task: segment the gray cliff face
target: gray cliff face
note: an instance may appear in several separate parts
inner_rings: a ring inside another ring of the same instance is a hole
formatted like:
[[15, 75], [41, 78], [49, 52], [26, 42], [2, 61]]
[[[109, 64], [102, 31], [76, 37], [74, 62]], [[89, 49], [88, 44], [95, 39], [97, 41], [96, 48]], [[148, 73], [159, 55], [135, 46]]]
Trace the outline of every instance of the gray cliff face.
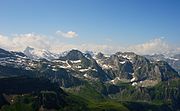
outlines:
[[156, 54], [154, 55], [145, 55], [145, 57], [146, 57], [151, 61], [165, 61], [170, 65], [180, 74], [180, 54], [175, 54], [170, 56], [166, 56], [162, 54]]

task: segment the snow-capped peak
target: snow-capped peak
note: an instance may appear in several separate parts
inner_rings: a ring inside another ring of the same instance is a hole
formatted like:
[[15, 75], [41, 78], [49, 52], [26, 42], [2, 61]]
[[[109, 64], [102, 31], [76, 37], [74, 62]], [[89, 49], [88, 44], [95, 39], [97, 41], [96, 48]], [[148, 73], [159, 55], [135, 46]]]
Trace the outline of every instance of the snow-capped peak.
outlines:
[[50, 51], [43, 49], [36, 49], [31, 47], [27, 47], [23, 52], [24, 52], [24, 54], [30, 58], [37, 59], [44, 58], [48, 60], [54, 59], [58, 59], [56, 58], [60, 57], [56, 54], [50, 52]]

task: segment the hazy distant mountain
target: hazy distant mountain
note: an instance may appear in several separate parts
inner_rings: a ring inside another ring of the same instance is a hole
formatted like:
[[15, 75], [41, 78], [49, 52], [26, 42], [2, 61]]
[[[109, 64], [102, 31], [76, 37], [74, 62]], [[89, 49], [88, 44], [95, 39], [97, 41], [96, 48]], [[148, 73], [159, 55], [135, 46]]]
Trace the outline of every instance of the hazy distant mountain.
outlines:
[[169, 56], [161, 54], [155, 54], [153, 55], [145, 55], [145, 57], [146, 57], [151, 61], [165, 61], [171, 65], [175, 70], [179, 72], [180, 75], [180, 54], [176, 54]]
[[32, 58], [35, 59], [45, 58], [45, 59], [49, 60], [58, 58], [58, 55], [50, 52], [50, 51], [42, 49], [41, 51], [41, 49], [37, 49], [29, 47], [28, 47], [23, 51], [25, 55], [32, 59]]

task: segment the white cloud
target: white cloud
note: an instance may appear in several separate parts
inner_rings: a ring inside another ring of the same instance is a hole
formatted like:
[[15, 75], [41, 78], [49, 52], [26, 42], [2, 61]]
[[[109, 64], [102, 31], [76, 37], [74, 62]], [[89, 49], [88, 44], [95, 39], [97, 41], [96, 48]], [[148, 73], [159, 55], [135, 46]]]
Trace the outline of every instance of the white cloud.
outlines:
[[74, 38], [78, 36], [78, 34], [76, 32], [72, 31], [65, 32], [61, 31], [56, 31], [56, 33], [59, 37], [60, 36], [67, 38]]
[[2, 35], [0, 35], [0, 48], [5, 48], [3, 49], [18, 51], [22, 51], [28, 46], [39, 49], [44, 49], [49, 50], [53, 52], [57, 53], [73, 49], [77, 49], [82, 51], [86, 51], [88, 50], [98, 52], [109, 53], [113, 53], [119, 50], [117, 49], [119, 48], [104, 44], [105, 45], [102, 45], [89, 43], [81, 44], [73, 44], [63, 43], [57, 38], [51, 39], [45, 36], [31, 33], [27, 34], [21, 34], [9, 37]]
[[73, 44], [63, 43], [57, 38], [51, 39], [45, 36], [37, 34], [31, 33], [27, 34], [22, 34], [16, 35], [9, 37], [2, 35], [0, 35], [0, 48], [5, 48], [3, 49], [18, 51], [22, 51], [28, 46], [39, 49], [45, 49], [51, 51], [55, 53], [59, 53], [65, 51], [73, 49], [77, 49], [83, 51], [89, 50], [91, 51], [107, 53], [114, 53], [118, 51], [130, 51], [134, 52], [138, 54], [145, 54], [164, 53], [180, 53], [180, 47], [175, 47], [171, 45], [162, 38], [157, 38], [148, 42], [131, 46], [127, 47], [116, 46], [112, 44], [113, 45], [101, 44], [90, 43], [78, 44]]
[[106, 45], [90, 44], [92, 43], [85, 44], [81, 44], [79, 45], [63, 43], [57, 38], [51, 39], [45, 36], [31, 33], [27, 33], [29, 34], [21, 34], [9, 37], [2, 35], [0, 35], [0, 48], [5, 48], [3, 49], [18, 51], [22, 51], [28, 46], [39, 49], [46, 49], [51, 51], [57, 53], [73, 49], [78, 49], [82, 51], [90, 50], [98, 52], [102, 51], [100, 52], [112, 53], [113, 50], [114, 52], [114, 47]]
[[165, 53], [163, 54], [172, 53], [179, 53], [178, 50], [178, 48], [177, 47], [173, 47], [173, 46], [166, 42], [164, 38], [158, 38], [154, 39], [150, 41], [145, 43], [132, 46], [128, 47], [126, 50], [131, 51], [133, 51], [139, 54], [160, 54]]
[[76, 49], [83, 51], [88, 51], [86, 50], [91, 51], [98, 52], [109, 53], [113, 53], [117, 51], [119, 51], [113, 47], [108, 45], [104, 45], [92, 44], [91, 43], [87, 44], [82, 44], [78, 45], [70, 44], [60, 43], [55, 45], [54, 44], [51, 48], [51, 51], [54, 52], [61, 52], [69, 50]]
[[7, 37], [2, 35], [0, 35], [0, 47], [10, 50], [20, 51], [24, 50], [27, 46], [29, 46], [37, 48], [42, 49], [42, 48], [49, 49], [50, 43], [50, 41], [44, 36], [36, 34], [30, 33], [28, 34], [24, 34], [16, 35], [11, 37]]

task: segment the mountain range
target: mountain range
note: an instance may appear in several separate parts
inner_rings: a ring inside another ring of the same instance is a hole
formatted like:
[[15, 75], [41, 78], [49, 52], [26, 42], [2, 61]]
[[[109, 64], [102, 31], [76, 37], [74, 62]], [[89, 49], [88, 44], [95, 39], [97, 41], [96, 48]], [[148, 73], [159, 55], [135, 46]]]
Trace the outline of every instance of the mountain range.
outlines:
[[[11, 84], [17, 84], [20, 86], [24, 83], [18, 83], [19, 80], [27, 82], [27, 87], [20, 87], [21, 92], [26, 95], [33, 91], [37, 93], [31, 93], [31, 98], [38, 97], [38, 101], [44, 101], [39, 103], [36, 110], [49, 110], [53, 109], [64, 110], [73, 106], [72, 104], [83, 102], [85, 104], [80, 104], [81, 108], [86, 108], [80, 110], [93, 110], [97, 109], [102, 110], [122, 110], [139, 111], [141, 106], [145, 110], [179, 110], [180, 102], [180, 74], [179, 76], [180, 67], [179, 63], [180, 58], [179, 54], [168, 57], [164, 55], [139, 55], [132, 52], [118, 52], [114, 54], [108, 55], [101, 53], [94, 53], [90, 51], [82, 52], [78, 50], [72, 50], [57, 54], [51, 53], [50, 51], [31, 48], [32, 47], [28, 47], [22, 52], [16, 52], [0, 49], [0, 78], [2, 82], [1, 84], [7, 84], [1, 90], [1, 96], [0, 105], [5, 109], [10, 107], [14, 104], [6, 99], [19, 94], [18, 89], [14, 88], [14, 93], [6, 87], [11, 87]], [[42, 81], [42, 83], [36, 83], [41, 86], [28, 85], [33, 81], [37, 81], [38, 80]], [[77, 99], [76, 102], [72, 102], [71, 98], [66, 98], [65, 94], [71, 97]], [[55, 100], [48, 101], [48, 96], [55, 97]], [[14, 82], [6, 83], [5, 79], [13, 80]], [[102, 102], [104, 104], [99, 104], [98, 101], [106, 101], [106, 103]], [[54, 89], [49, 88], [49, 84], [55, 87]], [[106, 104], [111, 105], [105, 109]], [[47, 87], [42, 86], [47, 82]], [[13, 104], [7, 107], [6, 104]], [[55, 101], [55, 106], [51, 103]], [[60, 102], [60, 99], [65, 102]], [[79, 110], [80, 107], [75, 107]], [[46, 101], [48, 105], [45, 105]]]

